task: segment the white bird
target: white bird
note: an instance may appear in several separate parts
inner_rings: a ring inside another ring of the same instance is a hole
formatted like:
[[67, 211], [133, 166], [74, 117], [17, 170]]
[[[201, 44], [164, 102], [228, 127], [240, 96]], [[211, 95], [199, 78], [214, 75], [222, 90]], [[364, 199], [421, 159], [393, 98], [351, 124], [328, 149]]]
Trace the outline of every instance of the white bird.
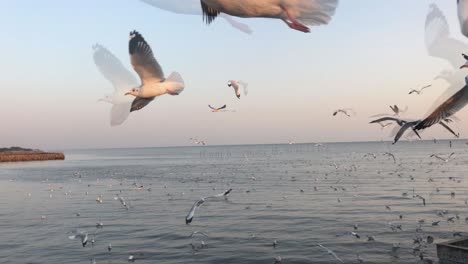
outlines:
[[224, 105], [220, 107], [214, 107], [210, 105], [207, 106], [213, 111], [211, 112], [220, 112], [222, 110], [226, 109], [226, 107], [228, 106]]
[[[178, 14], [189, 15], [204, 15], [200, 7], [200, 0], [186, 0], [182, 1], [166, 0], [139, 0], [145, 3], [154, 7], [174, 13]], [[252, 29], [248, 25], [240, 22], [233, 19], [233, 17], [226, 14], [219, 14], [224, 19], [233, 27], [247, 34], [252, 34]]]
[[418, 94], [419, 95], [421, 94], [423, 90], [428, 88], [432, 86], [433, 85], [427, 85], [418, 90], [416, 89], [412, 89], [409, 93], [410, 95], [414, 93]]
[[225, 192], [211, 196], [206, 197], [202, 198], [194, 203], [186, 217], [186, 224], [188, 224], [192, 222], [194, 216], [196, 211], [207, 199], [214, 198], [227, 197], [232, 190], [233, 189], [229, 189], [225, 191]]
[[123, 65], [121, 61], [107, 49], [101, 45], [96, 44], [92, 47], [94, 51], [93, 55], [93, 59], [96, 66], [105, 79], [109, 81], [115, 89], [112, 95], [108, 95], [98, 101], [109, 102], [112, 106], [110, 114], [110, 126], [116, 126], [120, 125], [129, 117], [132, 99], [124, 95], [128, 90], [137, 85], [137, 81], [133, 74], [125, 67]]
[[343, 260], [342, 260], [331, 250], [327, 248], [320, 244], [318, 244], [319, 247], [324, 250], [331, 256], [341, 263], [344, 263]]
[[462, 34], [468, 37], [468, 1], [466, 0], [457, 0], [457, 4], [459, 23], [460, 21], [460, 27]]
[[82, 246], [85, 247], [88, 241], [88, 233], [83, 231], [82, 231], [77, 230], [72, 233], [74, 234], [68, 237], [68, 238], [72, 240], [79, 238], [81, 241]]
[[132, 66], [139, 76], [141, 80], [141, 85], [132, 89], [124, 95], [132, 95], [136, 97], [132, 104], [131, 111], [139, 110], [147, 105], [158, 96], [166, 94], [175, 95], [179, 95], [184, 89], [184, 82], [179, 73], [175, 72], [171, 73], [167, 79], [164, 76], [163, 70], [155, 58], [151, 48], [147, 43], [141, 34], [136, 31], [130, 32], [129, 50]]
[[338, 0], [258, 0], [254, 1], [248, 0], [201, 0], [201, 4], [204, 16], [204, 20], [209, 24], [221, 13], [225, 13], [233, 16], [242, 17], [259, 17], [281, 19], [292, 29], [307, 33], [311, 31], [307, 25], [315, 26], [328, 24], [334, 14], [338, 4]]
[[228, 87], [232, 87], [234, 89], [235, 95], [236, 95], [238, 99], [240, 99], [241, 93], [240, 89], [241, 85], [243, 87], [244, 95], [245, 97], [248, 93], [248, 89], [247, 91], [248, 84], [242, 81], [230, 80], [229, 80], [227, 84], [228, 84]]
[[451, 67], [451, 69], [442, 71], [435, 79], [443, 79], [448, 82], [449, 86], [435, 102], [428, 112], [429, 113], [445, 101], [462, 87], [465, 85], [465, 77], [466, 73], [458, 70], [463, 61], [459, 54], [468, 50], [468, 45], [464, 42], [452, 37], [450, 33], [450, 28], [444, 15], [440, 9], [435, 4], [431, 4], [429, 11], [426, 17], [425, 30], [425, 41], [427, 50], [429, 55], [436, 58], [445, 60]]

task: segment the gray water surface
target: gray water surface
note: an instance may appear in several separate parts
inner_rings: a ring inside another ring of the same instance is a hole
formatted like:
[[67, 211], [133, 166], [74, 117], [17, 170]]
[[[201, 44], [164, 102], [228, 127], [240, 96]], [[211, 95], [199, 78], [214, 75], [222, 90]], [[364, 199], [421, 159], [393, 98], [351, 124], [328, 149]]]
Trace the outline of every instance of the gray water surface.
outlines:
[[[0, 263], [89, 263], [93, 257], [97, 263], [127, 263], [128, 255], [134, 255], [138, 263], [274, 263], [274, 257], [281, 256], [284, 263], [338, 263], [335, 259], [319, 248], [318, 243], [330, 248], [346, 263], [357, 263], [357, 253], [367, 263], [419, 263], [421, 252], [425, 258], [436, 260], [436, 243], [452, 239], [454, 232], [468, 232], [466, 221], [468, 190], [464, 175], [468, 170], [468, 147], [464, 141], [455, 141], [451, 149], [446, 141], [430, 142], [402, 142], [395, 146], [385, 143], [344, 143], [326, 144], [318, 147], [312, 144], [159, 148], [68, 151], [66, 161], [0, 164]], [[230, 188], [234, 189], [227, 200], [221, 199], [204, 202], [190, 226], [185, 224], [185, 217], [194, 202], [201, 197], [219, 193]], [[79, 240], [71, 240], [67, 237], [76, 229], [87, 231], [91, 240], [97, 222], [103, 222], [104, 226], [95, 233], [95, 243], [82, 247]], [[420, 237], [425, 239], [428, 235], [435, 237], [435, 243], [431, 245], [423, 244], [418, 250], [414, 250], [413, 238]], [[445, 162], [429, 157], [433, 153], [446, 155], [455, 151], [454, 159]], [[128, 210], [113, 198], [119, 193], [129, 204]], [[352, 231], [356, 223], [360, 239], [344, 233]], [[413, 187], [416, 193], [426, 198], [426, 207], [419, 198], [413, 198]], [[188, 237], [195, 230], [206, 232], [208, 237], [199, 235]], [[382, 154], [388, 151], [394, 153], [398, 162]], [[401, 225], [401, 230], [392, 231], [390, 224]], [[392, 244], [399, 244], [400, 249], [392, 253]], [[422, 231], [416, 232], [421, 219], [426, 220], [421, 226]], [[369, 152], [376, 153], [376, 158], [363, 156]], [[376, 241], [368, 242], [366, 236], [373, 235]], [[100, 205], [95, 200], [100, 194], [103, 201]], [[449, 211], [441, 217], [436, 213], [444, 210]], [[432, 221], [440, 221], [439, 226], [432, 226]], [[109, 254], [107, 247], [110, 242], [113, 248]], [[275, 249], [272, 244], [275, 239], [279, 243]], [[453, 222], [446, 221], [450, 217], [455, 217]]]

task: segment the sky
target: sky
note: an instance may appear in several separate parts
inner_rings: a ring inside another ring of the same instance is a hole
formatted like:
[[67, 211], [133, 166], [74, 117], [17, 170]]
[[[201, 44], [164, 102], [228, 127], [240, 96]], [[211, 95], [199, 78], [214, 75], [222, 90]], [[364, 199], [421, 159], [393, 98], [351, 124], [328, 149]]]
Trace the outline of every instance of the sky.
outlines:
[[[0, 1], [1, 54], [0, 73], [0, 146], [15, 145], [53, 150], [80, 148], [148, 147], [190, 145], [189, 137], [205, 139], [209, 145], [286, 143], [290, 140], [298, 142], [377, 141], [389, 138], [390, 130], [383, 131], [376, 125], [368, 124], [371, 115], [390, 112], [389, 105], [408, 106], [407, 117], [422, 118], [447, 85], [442, 81], [433, 81], [434, 76], [449, 66], [444, 61], [428, 56], [424, 42], [424, 22], [431, 3], [436, 3], [446, 15], [454, 37], [468, 43], [468, 39], [461, 35], [457, 18], [455, 1], [361, 0], [341, 0], [330, 25], [312, 28], [310, 35], [291, 30], [279, 19], [236, 19], [249, 25], [254, 32], [248, 35], [236, 30], [219, 18], [209, 26], [204, 24], [201, 17], [171, 13], [146, 4], [139, 0], [89, 0], [73, 1], [51, 0]], [[143, 34], [166, 73], [179, 71], [187, 86], [180, 96], [162, 96], [141, 111], [133, 113], [123, 125], [115, 127], [109, 125], [110, 105], [96, 100], [113, 91], [112, 85], [101, 76], [92, 59], [92, 44], [99, 43], [111, 51], [132, 71], [128, 53], [128, 33], [135, 29]], [[240, 79], [249, 83], [249, 94], [239, 100], [226, 84], [229, 79]], [[468, 114], [465, 108], [456, 115], [461, 121], [452, 127], [468, 138], [466, 123]], [[451, 138], [445, 130], [434, 126], [423, 134], [424, 138]], [[208, 105], [227, 105], [236, 113], [210, 113]], [[356, 117], [331, 116], [337, 108], [354, 108]], [[408, 90], [434, 84], [420, 96], [408, 96]]]

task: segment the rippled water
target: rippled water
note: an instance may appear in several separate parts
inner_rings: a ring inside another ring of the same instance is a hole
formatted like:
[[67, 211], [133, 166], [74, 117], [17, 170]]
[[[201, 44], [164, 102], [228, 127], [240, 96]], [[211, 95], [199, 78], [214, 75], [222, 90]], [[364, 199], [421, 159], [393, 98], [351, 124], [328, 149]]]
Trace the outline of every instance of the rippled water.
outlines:
[[[456, 141], [450, 150], [448, 142], [440, 141], [435, 144], [431, 142], [399, 143], [396, 147], [385, 143], [353, 143], [327, 144], [321, 147], [311, 144], [130, 149], [68, 151], [66, 161], [0, 164], [0, 263], [89, 263], [93, 257], [97, 263], [126, 263], [130, 254], [136, 257], [136, 263], [273, 263], [276, 256], [281, 256], [284, 263], [336, 263], [335, 259], [315, 245], [321, 244], [331, 249], [346, 263], [357, 263], [357, 253], [367, 263], [418, 263], [420, 252], [427, 258], [436, 260], [435, 245], [423, 245], [419, 251], [414, 251], [413, 238], [433, 236], [436, 243], [451, 239], [455, 231], [468, 232], [466, 221], [468, 190], [464, 175], [468, 171], [466, 145], [464, 141]], [[185, 225], [185, 217], [193, 203], [201, 197], [222, 192], [229, 188], [233, 190], [228, 200], [207, 201], [200, 209], [190, 225]], [[79, 241], [67, 239], [71, 232], [77, 229], [89, 232], [91, 240], [97, 222], [103, 222], [104, 228], [96, 231], [94, 247], [89, 243], [84, 249]], [[453, 151], [457, 154], [448, 163], [429, 157], [433, 153], [448, 154]], [[114, 197], [119, 193], [128, 201], [130, 207], [127, 211]], [[419, 198], [413, 199], [413, 189], [427, 199], [425, 207]], [[356, 223], [360, 239], [344, 233], [352, 231]], [[388, 151], [395, 154], [397, 162], [382, 154]], [[402, 230], [392, 231], [389, 223], [402, 226]], [[425, 219], [421, 232], [416, 232], [420, 219]], [[197, 235], [189, 237], [196, 230], [205, 232], [208, 236]], [[400, 249], [392, 253], [393, 243], [400, 243]], [[104, 203], [99, 204], [94, 201], [101, 194]], [[367, 235], [375, 236], [375, 242], [367, 242]], [[441, 210], [449, 210], [443, 217], [436, 215]], [[377, 158], [363, 156], [369, 152], [375, 153]], [[135, 189], [133, 183], [145, 186], [140, 190]], [[446, 218], [458, 215], [452, 224]], [[431, 222], [440, 220], [439, 226], [432, 226]], [[111, 252], [106, 252], [109, 242], [113, 248]], [[275, 239], [279, 245], [275, 248], [271, 245]], [[202, 239], [206, 247], [200, 247]]]

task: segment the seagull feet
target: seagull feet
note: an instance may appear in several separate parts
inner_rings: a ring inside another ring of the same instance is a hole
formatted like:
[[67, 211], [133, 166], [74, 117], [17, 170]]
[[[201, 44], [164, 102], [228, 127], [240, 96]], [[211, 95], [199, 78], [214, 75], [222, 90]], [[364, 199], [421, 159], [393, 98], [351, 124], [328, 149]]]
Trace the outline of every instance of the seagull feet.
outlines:
[[291, 28], [305, 33], [309, 33], [310, 31], [310, 29], [305, 25], [296, 20], [294, 17], [290, 15], [289, 11], [285, 7], [281, 6], [281, 8], [285, 14], [287, 18], [283, 18], [283, 21]]

